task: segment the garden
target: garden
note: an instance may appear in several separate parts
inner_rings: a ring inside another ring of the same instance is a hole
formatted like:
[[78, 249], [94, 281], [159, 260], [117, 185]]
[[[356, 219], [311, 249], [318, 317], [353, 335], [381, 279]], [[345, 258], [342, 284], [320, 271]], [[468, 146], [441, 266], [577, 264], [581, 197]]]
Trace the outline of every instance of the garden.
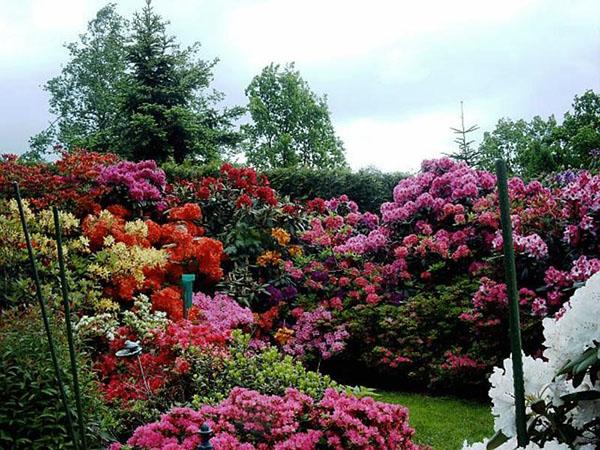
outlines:
[[[30, 163], [6, 154], [0, 162], [0, 358], [3, 370], [0, 376], [0, 446], [4, 448], [107, 448], [114, 450], [209, 448], [202, 434], [210, 430], [210, 444], [216, 449], [386, 449], [461, 448], [516, 448], [508, 317], [508, 297], [503, 268], [501, 229], [496, 175], [447, 158], [424, 161], [419, 173], [401, 179], [378, 211], [363, 211], [348, 195], [297, 200], [273, 190], [267, 177], [251, 168], [224, 164], [213, 175], [181, 175], [151, 160], [127, 161], [113, 154], [79, 150], [64, 153], [54, 162]], [[514, 176], [509, 182], [522, 334], [529, 449], [596, 448], [600, 434], [600, 274], [600, 176], [579, 169], [528, 182]], [[14, 183], [18, 183], [43, 297], [48, 312], [68, 407], [63, 409], [39, 308]], [[67, 321], [72, 327], [81, 398], [79, 406], [69, 365]], [[61, 271], [52, 209], [57, 205], [65, 267]], [[68, 287], [70, 311], [63, 308], [62, 273]]]

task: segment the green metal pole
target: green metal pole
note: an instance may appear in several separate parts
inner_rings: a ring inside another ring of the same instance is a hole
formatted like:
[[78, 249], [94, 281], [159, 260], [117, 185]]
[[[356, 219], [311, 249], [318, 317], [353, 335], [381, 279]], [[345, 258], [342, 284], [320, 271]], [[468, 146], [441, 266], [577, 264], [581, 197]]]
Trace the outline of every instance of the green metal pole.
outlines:
[[193, 283], [195, 279], [195, 274], [182, 274], [182, 286], [184, 291], [183, 314], [185, 319], [189, 318], [188, 317], [188, 312], [192, 305], [192, 297]]
[[41, 285], [37, 269], [36, 261], [33, 252], [27, 222], [25, 216], [21, 197], [18, 182], [13, 182], [14, 191], [18, 206], [22, 228], [24, 233], [35, 286], [36, 288], [36, 296], [41, 309], [42, 316], [52, 361], [62, 402], [66, 415], [68, 430], [75, 449], [79, 449], [68, 404], [65, 388], [63, 383], [57, 358], [48, 317], [45, 303], [42, 296]]
[[70, 357], [71, 368], [78, 419], [78, 423], [81, 443], [81, 449], [86, 450], [87, 446], [84, 421], [80, 390], [78, 376], [77, 363], [75, 353], [71, 320], [71, 314], [67, 281], [66, 276], [62, 243], [62, 230], [59, 217], [58, 209], [54, 205], [53, 212], [54, 222], [56, 237], [60, 276], [62, 297], [65, 317], [68, 345]]
[[508, 192], [507, 169], [505, 161], [501, 159], [496, 159], [496, 169], [503, 240], [504, 264], [509, 306], [509, 315], [510, 337], [513, 366], [513, 374], [517, 438], [518, 446], [525, 447], [528, 443], [526, 427], [526, 415], [524, 391], [522, 352], [516, 272], [510, 212], [510, 204]]

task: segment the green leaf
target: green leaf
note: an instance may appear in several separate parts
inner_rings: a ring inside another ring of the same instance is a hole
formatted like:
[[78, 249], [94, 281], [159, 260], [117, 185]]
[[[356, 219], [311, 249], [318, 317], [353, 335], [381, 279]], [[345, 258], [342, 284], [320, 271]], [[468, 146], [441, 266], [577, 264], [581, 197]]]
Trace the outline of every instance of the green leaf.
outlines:
[[497, 448], [503, 444], [508, 441], [509, 438], [507, 436], [503, 434], [501, 430], [498, 430], [492, 437], [487, 444], [486, 449], [489, 450], [493, 450]]
[[568, 402], [575, 401], [573, 402], [584, 401], [589, 401], [596, 400], [600, 399], [600, 391], [592, 390], [585, 391], [581, 391], [564, 395], [560, 397], [563, 401]]

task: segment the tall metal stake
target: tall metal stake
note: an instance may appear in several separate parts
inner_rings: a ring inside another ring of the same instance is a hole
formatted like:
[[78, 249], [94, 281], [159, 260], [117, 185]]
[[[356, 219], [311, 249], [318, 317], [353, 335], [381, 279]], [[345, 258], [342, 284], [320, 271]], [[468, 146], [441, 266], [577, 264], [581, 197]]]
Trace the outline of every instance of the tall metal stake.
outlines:
[[41, 310], [43, 321], [53, 365], [61, 398], [66, 415], [68, 429], [75, 449], [79, 449], [68, 404], [67, 398], [58, 363], [45, 303], [42, 296], [41, 285], [33, 252], [27, 222], [25, 216], [21, 197], [18, 182], [13, 182], [14, 191], [18, 206], [22, 228], [24, 233], [35, 286], [36, 288], [36, 296]]
[[57, 246], [61, 285], [61, 289], [64, 311], [71, 368], [78, 420], [79, 431], [82, 449], [86, 450], [87, 446], [83, 413], [78, 376], [77, 364], [73, 339], [73, 335], [71, 321], [71, 314], [63, 251], [62, 242], [62, 230], [59, 217], [58, 209], [54, 205], [53, 212]]
[[525, 447], [528, 443], [526, 427], [526, 411], [525, 407], [522, 352], [516, 272], [512, 233], [512, 226], [510, 214], [510, 207], [508, 191], [507, 170], [505, 161], [498, 158], [495, 162], [497, 178], [499, 203], [500, 207], [503, 241], [504, 263], [506, 281], [509, 306], [509, 315], [510, 337], [513, 366], [513, 374], [517, 438], [518, 446]]

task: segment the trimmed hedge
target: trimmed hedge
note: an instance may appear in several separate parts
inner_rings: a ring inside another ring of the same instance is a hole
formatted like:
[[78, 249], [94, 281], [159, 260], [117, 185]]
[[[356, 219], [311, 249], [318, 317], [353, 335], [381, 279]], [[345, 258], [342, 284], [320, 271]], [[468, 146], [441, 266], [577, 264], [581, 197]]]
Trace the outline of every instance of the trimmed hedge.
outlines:
[[[351, 199], [357, 202], [362, 211], [378, 212], [381, 204], [392, 200], [393, 189], [401, 179], [406, 178], [408, 174], [397, 172], [385, 173], [372, 168], [363, 169], [353, 172], [347, 169], [282, 168], [263, 172], [268, 178], [272, 187], [276, 190], [279, 196], [288, 196], [294, 200], [308, 200], [317, 197], [327, 199], [345, 194]], [[189, 179], [202, 176], [215, 176], [219, 170], [219, 165], [195, 165], [188, 162], [179, 165], [170, 162], [162, 165], [170, 181], [180, 178]]]

